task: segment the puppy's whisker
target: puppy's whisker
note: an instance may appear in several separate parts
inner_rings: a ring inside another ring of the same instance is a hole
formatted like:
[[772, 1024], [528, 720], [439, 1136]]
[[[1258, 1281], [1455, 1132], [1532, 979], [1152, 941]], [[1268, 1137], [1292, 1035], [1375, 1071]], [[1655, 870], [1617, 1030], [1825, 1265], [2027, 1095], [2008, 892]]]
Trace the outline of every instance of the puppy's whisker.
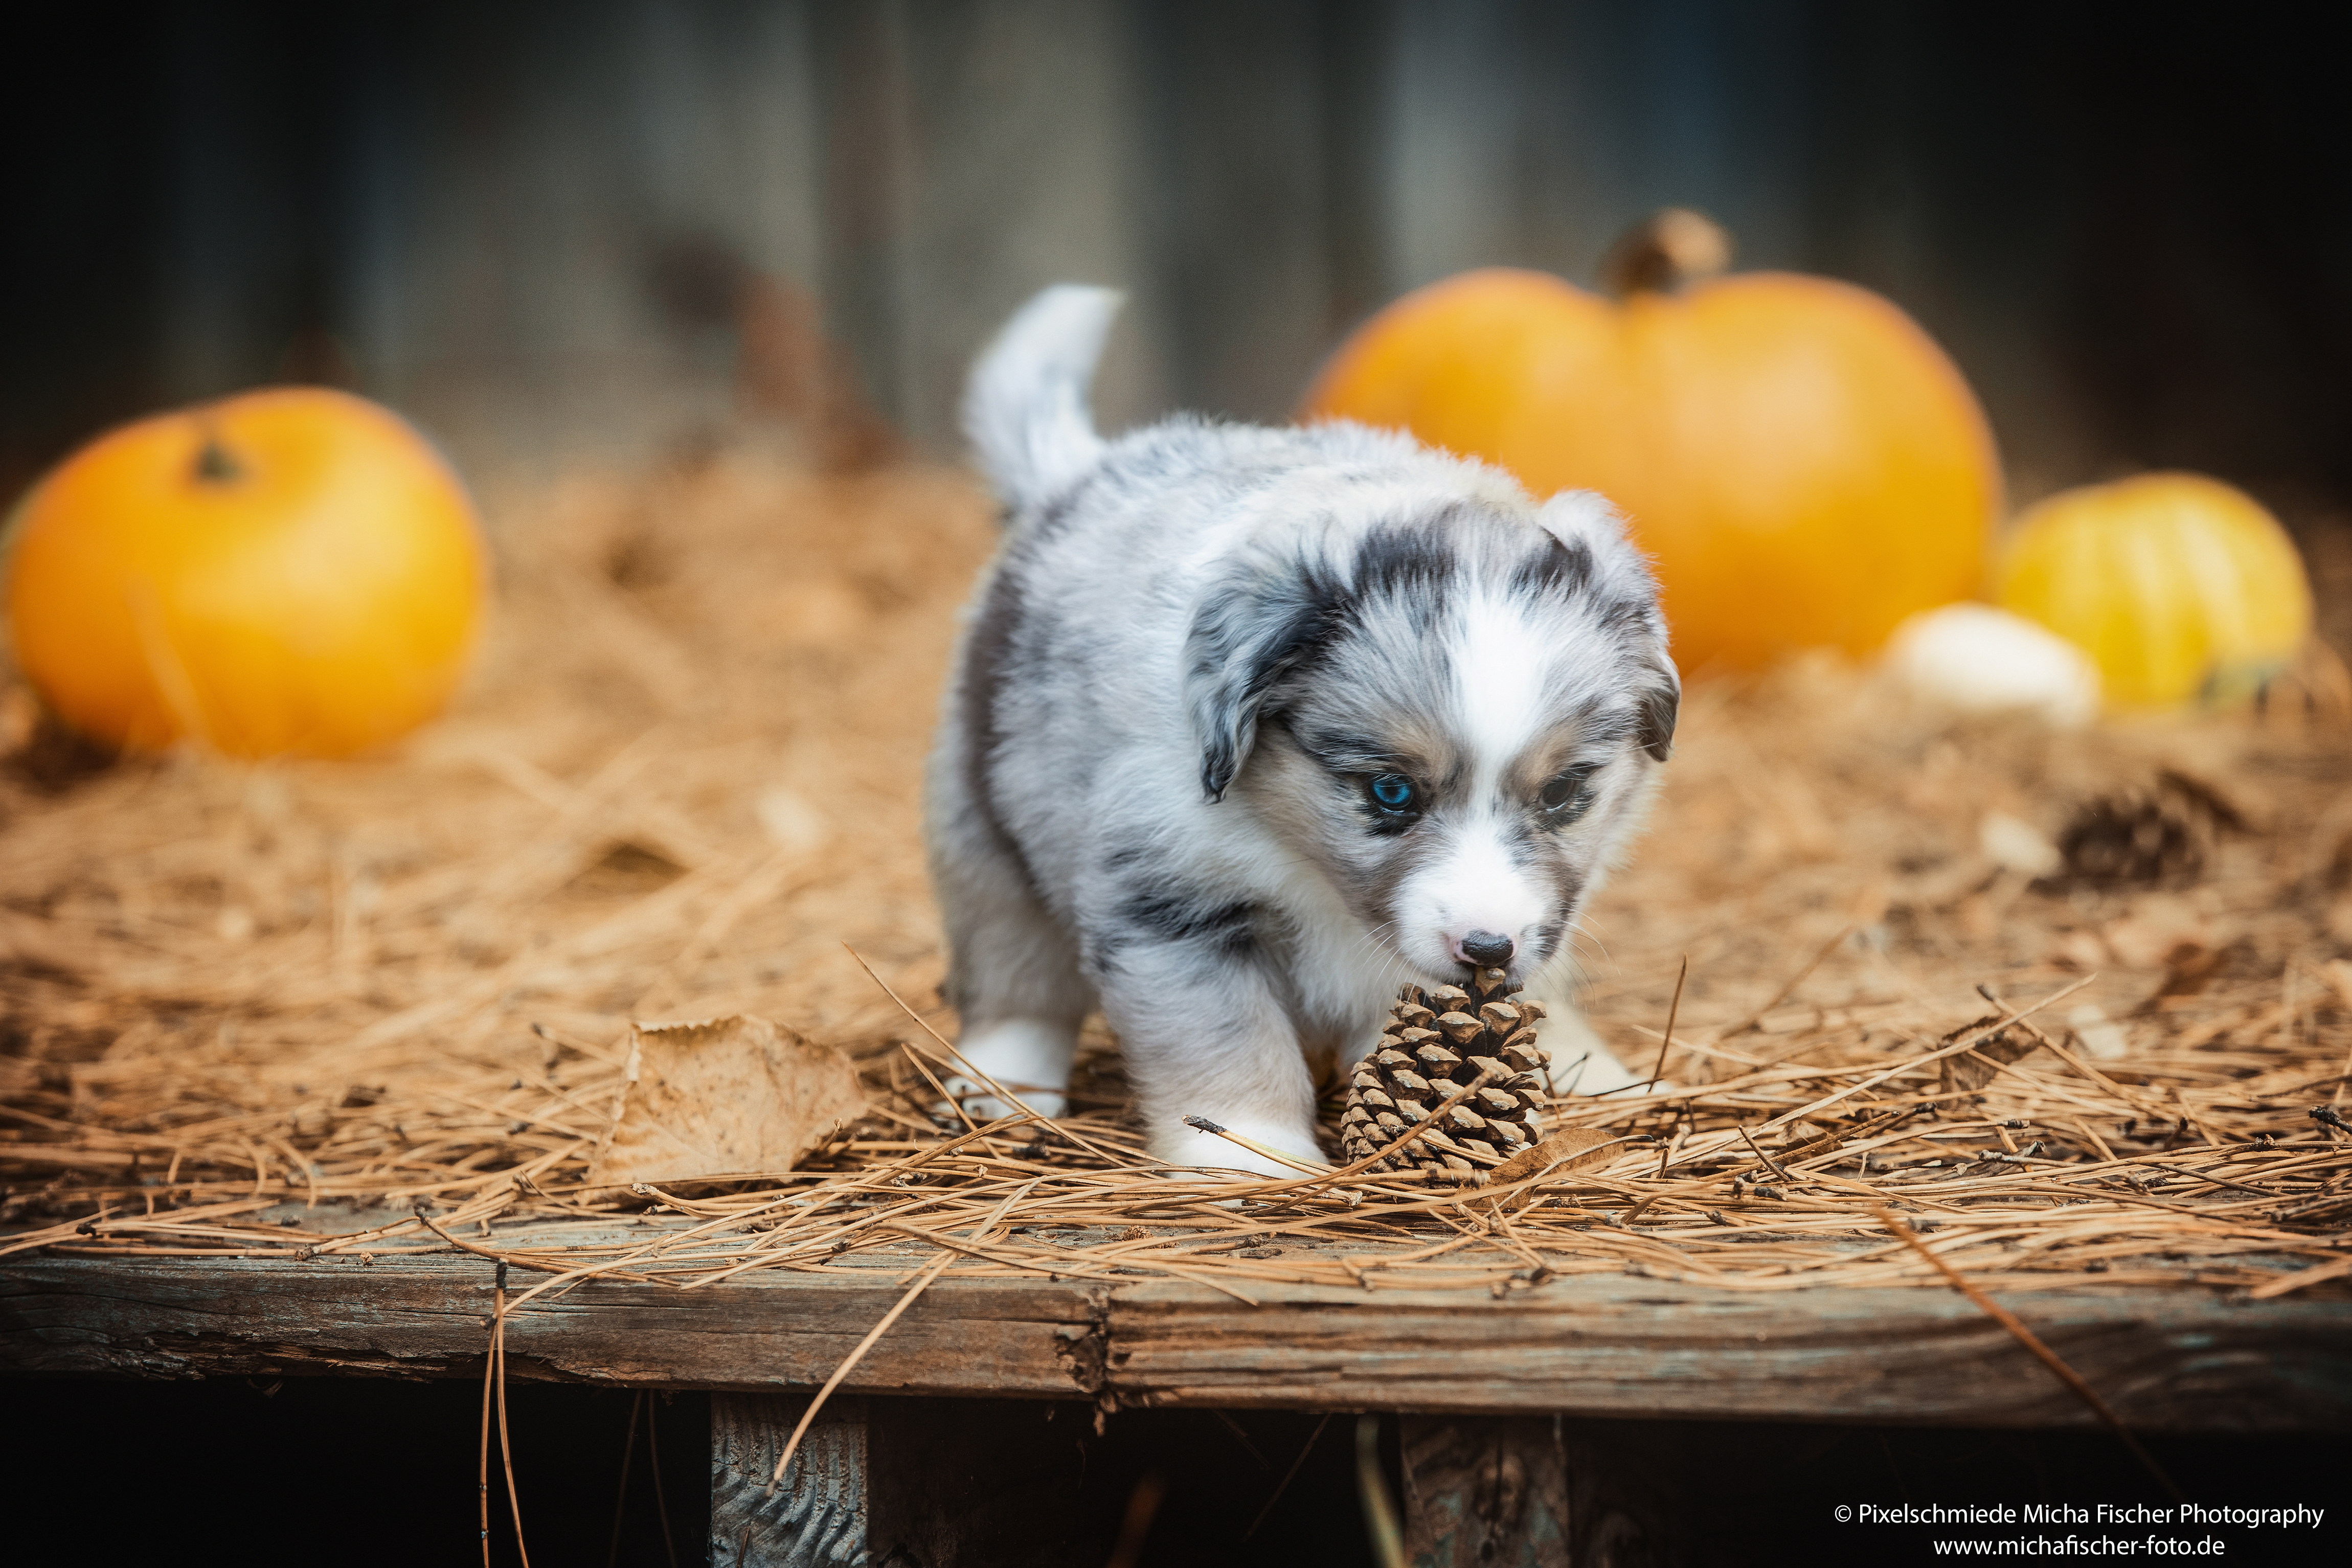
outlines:
[[1364, 931], [1350, 944], [1349, 954], [1367, 953], [1388, 958], [1393, 965], [1395, 961], [1392, 949], [1383, 943], [1382, 938], [1400, 925], [1399, 921], [1391, 920]]
[[1383, 967], [1393, 969], [1404, 968], [1392, 946], [1383, 939], [1401, 923], [1391, 921], [1360, 933], [1345, 950], [1349, 957], [1369, 957]]

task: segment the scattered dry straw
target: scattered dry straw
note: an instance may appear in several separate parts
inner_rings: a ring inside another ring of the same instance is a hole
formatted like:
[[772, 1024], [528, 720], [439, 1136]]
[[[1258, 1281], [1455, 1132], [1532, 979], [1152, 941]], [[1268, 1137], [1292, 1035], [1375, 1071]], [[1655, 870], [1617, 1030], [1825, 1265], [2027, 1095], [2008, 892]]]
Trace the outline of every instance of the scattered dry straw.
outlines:
[[[2053, 734], [1913, 713], [1846, 668], [1808, 664], [1758, 683], [1696, 682], [1657, 826], [1586, 923], [1593, 1041], [1555, 1021], [1559, 1096], [1549, 1122], [1601, 1134], [1606, 1158], [1469, 1189], [1350, 1171], [1270, 1180], [1160, 1167], [1144, 1156], [1112, 1042], [1091, 1036], [1068, 1117], [970, 1126], [932, 1114], [942, 1050], [841, 951], [846, 940], [940, 1032], [939, 936], [918, 852], [918, 778], [958, 601], [991, 543], [986, 506], [961, 478], [929, 472], [814, 479], [732, 455], [642, 482], [574, 480], [498, 504], [504, 600], [497, 637], [461, 709], [394, 753], [356, 763], [242, 766], [183, 757], [78, 773], [49, 739], [22, 737], [0, 796], [0, 1165], [13, 1248], [111, 1257], [383, 1255], [460, 1247], [537, 1275], [506, 1309], [604, 1277], [711, 1289], [751, 1270], [889, 1269], [895, 1278], [1189, 1279], [1239, 1298], [1284, 1284], [1515, 1290], [1562, 1274], [1623, 1270], [1747, 1290], [1942, 1281], [1876, 1218], [1889, 1205], [1938, 1259], [1998, 1289], [2195, 1282], [2276, 1294], [2346, 1288], [2352, 1135], [2336, 1118], [2352, 1055], [2352, 743], [2336, 720], [2293, 713]], [[843, 1045], [861, 1063], [871, 1114], [772, 1181], [660, 1188], [587, 1186], [587, 1159], [615, 1101], [626, 1021], [740, 1011]], [[2109, 888], [2043, 881], [2017, 865], [2018, 825], [2053, 840], [2081, 801], [2168, 769], [2200, 779], [2243, 817], [2193, 886]], [[1653, 1091], [1579, 1096], [1577, 1061], [1597, 1043], [1664, 1076]]]

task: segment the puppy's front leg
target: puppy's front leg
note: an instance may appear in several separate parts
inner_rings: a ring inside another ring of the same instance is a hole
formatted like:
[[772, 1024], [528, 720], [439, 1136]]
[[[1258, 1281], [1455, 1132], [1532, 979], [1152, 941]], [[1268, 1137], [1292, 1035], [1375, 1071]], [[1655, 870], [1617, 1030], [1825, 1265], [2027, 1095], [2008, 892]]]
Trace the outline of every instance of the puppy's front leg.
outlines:
[[1297, 1173], [1222, 1138], [1187, 1127], [1181, 1118], [1199, 1115], [1310, 1164], [1325, 1163], [1314, 1138], [1315, 1092], [1292, 1021], [1244, 942], [1195, 939], [1121, 945], [1109, 958], [1101, 985], [1105, 1016], [1118, 1032], [1141, 1101], [1151, 1155], [1171, 1164], [1239, 1168], [1290, 1176]]

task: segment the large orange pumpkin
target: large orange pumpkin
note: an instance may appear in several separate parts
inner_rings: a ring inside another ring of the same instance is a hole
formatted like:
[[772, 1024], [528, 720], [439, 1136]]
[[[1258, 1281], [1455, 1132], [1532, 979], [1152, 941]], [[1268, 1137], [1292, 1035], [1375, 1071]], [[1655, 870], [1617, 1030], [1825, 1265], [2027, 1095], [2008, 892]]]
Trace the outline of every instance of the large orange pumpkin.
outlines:
[[488, 567], [474, 509], [460, 482], [425, 440], [385, 408], [326, 389], [271, 389], [135, 423], [97, 438], [40, 480], [13, 519], [7, 601], [19, 666], [60, 719], [116, 746], [158, 747], [189, 737], [229, 755], [345, 755], [398, 736], [440, 710], [462, 674], [480, 621]]
[[1728, 256], [1722, 232], [1692, 213], [1664, 213], [1626, 240], [1612, 267], [1623, 298], [1612, 301], [1543, 273], [1494, 267], [1449, 277], [1394, 302], [1345, 341], [1307, 395], [1304, 413], [1407, 430], [1428, 443], [1508, 467], [1536, 494], [1590, 487], [1617, 503], [1658, 568], [1677, 658], [1686, 667], [1757, 664], [1786, 650], [1823, 644], [1866, 653], [1908, 615], [1976, 592], [2000, 497], [1994, 450], [1983, 414], [1956, 367], [1902, 310], [1870, 291], [1820, 277], [1766, 272], [1707, 277]]

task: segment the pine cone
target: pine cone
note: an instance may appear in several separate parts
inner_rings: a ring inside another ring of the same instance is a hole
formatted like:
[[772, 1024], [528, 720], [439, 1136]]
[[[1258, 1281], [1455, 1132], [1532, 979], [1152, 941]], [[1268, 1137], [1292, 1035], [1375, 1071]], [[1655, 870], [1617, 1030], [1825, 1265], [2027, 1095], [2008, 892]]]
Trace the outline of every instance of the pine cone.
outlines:
[[2211, 788], [2184, 775], [2166, 769], [2152, 787], [2131, 789], [2092, 800], [2077, 811], [2057, 842], [2068, 877], [2090, 883], [2191, 883], [2204, 873], [2222, 831], [2241, 830], [2244, 824], [2237, 810]]
[[1342, 1149], [1351, 1164], [1384, 1147], [1485, 1072], [1487, 1082], [1444, 1113], [1444, 1121], [1379, 1167], [1442, 1170], [1464, 1176], [1489, 1168], [1540, 1139], [1538, 1113], [1545, 1102], [1549, 1063], [1534, 1030], [1546, 1013], [1537, 1002], [1507, 1000], [1520, 988], [1473, 979], [1474, 992], [1449, 985], [1428, 992], [1404, 986], [1378, 1048], [1356, 1066], [1341, 1122]]

